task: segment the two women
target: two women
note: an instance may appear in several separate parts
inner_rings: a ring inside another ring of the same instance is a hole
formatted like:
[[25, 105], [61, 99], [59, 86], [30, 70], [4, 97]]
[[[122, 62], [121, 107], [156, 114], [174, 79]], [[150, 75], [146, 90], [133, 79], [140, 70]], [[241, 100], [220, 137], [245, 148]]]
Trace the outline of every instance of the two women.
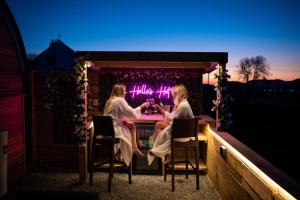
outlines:
[[[114, 126], [115, 133], [116, 138], [120, 138], [120, 143], [115, 146], [115, 153], [128, 165], [130, 164], [133, 153], [139, 157], [145, 156], [139, 151], [137, 146], [136, 137], [136, 129], [133, 123], [126, 122], [126, 118], [139, 118], [141, 115], [141, 109], [148, 107], [149, 103], [145, 102], [136, 108], [129, 106], [125, 99], [126, 93], [126, 88], [124, 84], [115, 84], [113, 87], [110, 98], [107, 101], [104, 110], [104, 115], [109, 115], [112, 117]], [[176, 85], [171, 88], [171, 91], [174, 103], [174, 107], [172, 112], [170, 113], [162, 109], [159, 105], [155, 104], [154, 108], [158, 110], [165, 115], [166, 121], [159, 122], [155, 125], [154, 142], [153, 148], [149, 151], [148, 156], [148, 164], [150, 165], [153, 161], [156, 156], [162, 158], [162, 161], [168, 155], [170, 154], [171, 149], [170, 145], [171, 141], [171, 135], [172, 122], [173, 118], [193, 118], [194, 116], [191, 108], [187, 100], [188, 94], [186, 88], [181, 83], [180, 85]]]

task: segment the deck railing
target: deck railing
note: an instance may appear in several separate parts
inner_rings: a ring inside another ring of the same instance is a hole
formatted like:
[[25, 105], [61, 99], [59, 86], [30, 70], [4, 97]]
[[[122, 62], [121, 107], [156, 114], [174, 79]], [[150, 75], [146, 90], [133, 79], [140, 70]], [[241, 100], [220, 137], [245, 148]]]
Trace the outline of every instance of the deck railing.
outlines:
[[274, 166], [251, 149], [226, 132], [220, 132], [215, 130], [213, 120], [206, 116], [207, 124], [205, 127], [204, 132], [208, 138], [207, 159], [208, 176], [212, 183], [223, 199], [295, 199], [299, 195], [300, 187], [298, 183]]

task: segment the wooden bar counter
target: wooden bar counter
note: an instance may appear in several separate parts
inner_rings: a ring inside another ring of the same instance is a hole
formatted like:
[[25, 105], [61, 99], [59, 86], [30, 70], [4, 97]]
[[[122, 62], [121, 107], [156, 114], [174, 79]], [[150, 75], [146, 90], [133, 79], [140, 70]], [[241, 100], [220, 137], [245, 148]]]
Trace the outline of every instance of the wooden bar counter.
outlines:
[[[133, 156], [133, 173], [138, 174], [162, 174], [162, 164], [161, 159], [157, 158], [150, 167], [148, 166], [147, 157], [148, 150], [152, 149], [153, 141], [151, 143], [149, 138], [153, 135], [155, 123], [164, 120], [164, 115], [159, 114], [153, 115], [148, 115], [142, 114], [139, 119], [125, 119], [135, 123], [137, 131], [137, 140], [143, 142], [144, 145], [145, 146], [139, 149], [146, 155], [143, 159], [138, 159]], [[210, 117], [205, 115], [197, 116], [199, 118], [198, 127], [199, 125], [198, 131], [199, 130], [198, 136], [199, 144], [199, 155], [200, 159], [199, 168], [201, 172], [207, 172], [207, 145], [208, 141], [206, 133], [204, 128], [208, 124], [213, 125], [214, 121]], [[185, 156], [183, 152], [175, 151], [176, 158], [181, 159]], [[185, 164], [176, 164], [175, 167], [176, 170], [185, 170]], [[189, 154], [190, 159], [193, 163], [194, 157], [192, 150]], [[93, 125], [90, 121], [87, 125], [88, 129], [92, 127]], [[193, 170], [190, 166], [188, 170]]]
[[[206, 159], [207, 161], [207, 137], [205, 133], [206, 132], [203, 132], [205, 126], [209, 123], [214, 123], [214, 119], [213, 121], [209, 116], [205, 115], [197, 116], [198, 119], [199, 117], [199, 124], [198, 122], [199, 128], [199, 132], [198, 134], [200, 157], [199, 169], [204, 172], [208, 171], [207, 170]], [[148, 115], [142, 114], [142, 116], [138, 119], [129, 119], [129, 121], [134, 122], [136, 125], [138, 134], [136, 135], [140, 135], [139, 132], [142, 129], [148, 130], [149, 134], [153, 135], [154, 131], [154, 126], [156, 122], [164, 120], [164, 115], [159, 114], [153, 115]], [[175, 167], [176, 170], [184, 170], [185, 168], [185, 164], [176, 164]], [[175, 153], [177, 158], [180, 159], [184, 158], [184, 153], [176, 151]], [[189, 153], [190, 160], [194, 161], [194, 157], [193, 152]], [[145, 170], [141, 170], [141, 173], [147, 173], [147, 169], [145, 166]], [[149, 145], [147, 149], [148, 151], [149, 149]], [[147, 151], [144, 151], [144, 153], [147, 153]], [[150, 171], [151, 169], [151, 165], [149, 169]], [[192, 170], [191, 166], [189, 169]]]

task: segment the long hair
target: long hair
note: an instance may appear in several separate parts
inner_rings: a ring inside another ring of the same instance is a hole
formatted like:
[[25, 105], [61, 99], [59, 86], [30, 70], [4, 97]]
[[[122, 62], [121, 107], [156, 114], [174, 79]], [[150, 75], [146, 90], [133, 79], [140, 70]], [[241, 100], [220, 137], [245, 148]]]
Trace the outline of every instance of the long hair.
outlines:
[[175, 106], [178, 106], [183, 100], [188, 98], [188, 93], [186, 88], [183, 84], [180, 84], [173, 86], [171, 89], [173, 95], [174, 101]]
[[110, 105], [113, 98], [116, 97], [122, 97], [124, 95], [126, 88], [125, 84], [119, 83], [117, 83], [113, 86], [110, 97], [109, 98], [106, 102], [104, 109], [104, 113], [107, 113], [107, 111]]

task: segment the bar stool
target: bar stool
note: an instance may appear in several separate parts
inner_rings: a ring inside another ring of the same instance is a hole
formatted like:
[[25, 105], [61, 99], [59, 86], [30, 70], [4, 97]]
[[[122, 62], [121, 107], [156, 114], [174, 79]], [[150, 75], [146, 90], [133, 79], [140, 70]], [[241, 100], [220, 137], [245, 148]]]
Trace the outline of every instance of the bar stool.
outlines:
[[[115, 159], [114, 152], [114, 144], [117, 144], [121, 141], [117, 138], [115, 138], [115, 134], [112, 120], [111, 116], [99, 116], [93, 115], [93, 127], [91, 132], [90, 141], [91, 152], [90, 159], [90, 179], [89, 181], [91, 186], [93, 183], [93, 175], [94, 171], [100, 170], [100, 167], [108, 163], [109, 165], [108, 191], [111, 192], [111, 184], [113, 176], [114, 170], [120, 168], [128, 168], [128, 176], [129, 184], [133, 183], [132, 182], [132, 163], [127, 167], [125, 162], [120, 161]], [[99, 152], [99, 153], [96, 160], [96, 153]]]
[[[196, 178], [196, 189], [199, 190], [199, 153], [198, 130], [198, 118], [193, 118], [191, 119], [173, 119], [172, 129], [171, 134], [171, 163], [165, 164], [164, 177], [164, 181], [166, 181], [167, 174], [168, 170], [171, 170], [172, 176], [172, 193], [175, 189], [175, 174], [174, 163], [185, 163], [186, 178], [188, 178], [188, 166], [191, 166], [195, 172]], [[185, 152], [185, 159], [183, 160], [175, 161], [175, 157], [174, 150], [180, 150]], [[191, 163], [188, 157], [188, 151], [192, 149], [195, 153], [195, 166]]]

